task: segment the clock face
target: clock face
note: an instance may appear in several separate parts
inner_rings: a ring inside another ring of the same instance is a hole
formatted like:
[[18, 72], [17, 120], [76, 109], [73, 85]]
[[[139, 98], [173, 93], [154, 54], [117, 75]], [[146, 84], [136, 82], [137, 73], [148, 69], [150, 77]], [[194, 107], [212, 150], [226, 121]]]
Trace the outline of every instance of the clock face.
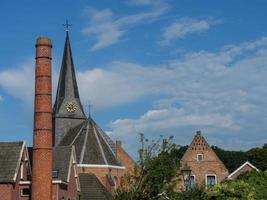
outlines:
[[72, 113], [73, 112], [75, 111], [77, 107], [75, 103], [73, 102], [68, 102], [66, 105], [66, 107], [67, 111]]

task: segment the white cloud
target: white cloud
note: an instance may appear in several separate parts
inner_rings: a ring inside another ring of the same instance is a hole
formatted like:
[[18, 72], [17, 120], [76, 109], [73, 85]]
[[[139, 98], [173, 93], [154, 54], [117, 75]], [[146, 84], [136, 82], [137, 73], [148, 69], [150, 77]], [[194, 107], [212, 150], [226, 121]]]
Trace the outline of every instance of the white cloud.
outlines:
[[164, 13], [168, 8], [167, 4], [160, 1], [155, 1], [153, 4], [149, 1], [145, 1], [148, 6], [148, 4], [152, 6], [151, 10], [146, 12], [123, 16], [125, 17], [116, 18], [113, 13], [110, 9], [98, 10], [94, 8], [90, 7], [86, 7], [85, 11], [84, 11], [87, 16], [89, 16], [89, 22], [85, 28], [83, 28], [82, 33], [88, 37], [91, 37], [93, 34], [96, 38], [96, 42], [90, 50], [98, 50], [109, 46], [114, 44], [118, 42], [124, 34], [128, 31], [129, 27], [135, 25], [139, 23], [143, 23], [155, 19]]
[[[0, 71], [0, 87], [2, 87], [7, 93], [8, 94], [17, 98], [25, 102], [29, 105], [32, 105], [34, 98], [34, 89], [35, 81], [34, 83], [35, 75], [34, 73], [35, 65], [34, 61], [33, 56], [31, 58], [27, 59], [21, 64], [15, 67], [9, 67], [8, 69]], [[53, 93], [55, 93], [56, 89], [56, 85], [58, 77], [56, 72], [53, 72]]]
[[24, 101], [31, 102], [33, 101], [34, 81], [34, 61], [29, 59], [27, 61], [20, 66], [19, 66], [15, 68], [10, 68], [4, 71], [0, 71], [0, 85], [8, 94], [18, 98]]
[[239, 127], [235, 127], [231, 118], [231, 116], [227, 115], [213, 114], [211, 113], [207, 115], [185, 113], [184, 109], [172, 108], [168, 109], [149, 110], [138, 119], [120, 119], [113, 121], [110, 125], [113, 129], [116, 134], [121, 136], [136, 133], [143, 132], [145, 133], [150, 132], [154, 132], [152, 133], [173, 129], [180, 127], [190, 126], [207, 127], [211, 126], [212, 127], [219, 127], [231, 129], [236, 129]]
[[161, 89], [165, 93], [172, 84], [172, 80], [166, 80], [166, 77], [172, 76], [172, 71], [167, 70], [163, 68], [159, 67], [146, 68], [137, 64], [121, 62], [113, 62], [108, 69], [101, 69], [97, 68], [92, 70], [78, 72], [77, 74], [78, 78], [77, 78], [79, 85], [81, 96], [84, 102], [90, 98], [93, 102], [96, 102], [97, 106], [101, 108], [120, 105], [124, 103], [132, 102], [143, 97], [152, 95], [161, 94]]
[[[110, 123], [112, 135], [129, 142], [128, 147], [134, 149], [137, 140], [133, 139], [138, 132], [148, 133], [154, 137], [161, 134], [179, 135], [177, 143], [188, 142], [192, 136], [187, 134], [201, 128], [209, 137], [211, 143], [216, 144], [228, 145], [237, 148], [244, 148], [254, 145], [260, 145], [259, 141], [266, 141], [267, 97], [266, 87], [267, 83], [267, 36], [252, 42], [248, 42], [233, 46], [226, 46], [217, 52], [200, 51], [187, 54], [177, 60], [170, 60], [160, 65], [144, 66], [139, 64], [116, 61], [102, 68], [96, 68], [77, 72], [77, 77], [81, 97], [84, 103], [90, 98], [97, 109], [117, 106], [149, 98], [154, 107], [146, 111], [139, 117], [133, 118], [117, 119]], [[0, 72], [0, 85], [7, 93], [21, 99], [31, 102], [33, 98], [34, 74], [33, 62], [31, 61], [15, 68], [5, 70]], [[58, 81], [53, 81], [55, 86]]]
[[210, 20], [212, 19], [206, 20], [202, 20], [190, 18], [184, 18], [172, 23], [171, 25], [166, 28], [163, 34], [163, 40], [159, 43], [162, 45], [168, 45], [171, 41], [184, 38], [186, 36], [193, 33], [197, 33], [206, 31], [210, 29], [212, 25], [213, 25], [223, 22], [220, 20]]
[[0, 102], [4, 100], [4, 99], [0, 94]]
[[[266, 141], [265, 131], [266, 129], [267, 109], [267, 92], [266, 88], [267, 82], [267, 36], [256, 41], [229, 47], [225, 47], [218, 52], [214, 53], [202, 51], [188, 54], [181, 59], [173, 60], [159, 66], [143, 66], [126, 63], [117, 63], [117, 68], [113, 67], [109, 69], [112, 73], [125, 77], [129, 80], [121, 84], [126, 88], [124, 94], [117, 99], [118, 105], [124, 100], [129, 102], [147, 95], [154, 96], [154, 108], [145, 112], [143, 115], [134, 119], [129, 118], [114, 120], [110, 125], [113, 136], [126, 141], [136, 141], [136, 133], [142, 132], [154, 138], [158, 135], [174, 135], [179, 138], [178, 143], [189, 142], [192, 136], [183, 134], [190, 132], [194, 133], [195, 130], [202, 129], [204, 133], [209, 135], [211, 143], [238, 149], [263, 144], [258, 141]], [[132, 91], [135, 93], [133, 99], [127, 95]], [[130, 149], [134, 148], [134, 144], [131, 143], [126, 147]], [[108, 88], [116, 87], [111, 81]], [[110, 80], [107, 76], [105, 80]]]

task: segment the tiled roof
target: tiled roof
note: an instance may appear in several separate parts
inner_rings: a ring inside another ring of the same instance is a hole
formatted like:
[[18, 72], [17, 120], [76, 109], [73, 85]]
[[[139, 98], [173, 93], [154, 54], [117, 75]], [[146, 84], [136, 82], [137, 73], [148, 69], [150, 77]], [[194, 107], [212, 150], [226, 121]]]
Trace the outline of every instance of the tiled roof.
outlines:
[[79, 177], [81, 190], [80, 195], [80, 200], [111, 200], [113, 199], [111, 193], [109, 193], [106, 189], [100, 182], [95, 175], [91, 174], [82, 173], [78, 175], [80, 176]]
[[23, 148], [25, 147], [25, 143], [21, 141], [19, 142], [1, 142], [0, 145], [0, 181], [1, 183], [14, 182], [16, 181], [16, 174], [20, 165], [20, 162], [22, 154]]
[[92, 118], [88, 118], [84, 122], [70, 130], [63, 139], [59, 145], [73, 145], [75, 146], [77, 161], [78, 164], [83, 164], [104, 165], [121, 166], [120, 162], [117, 160], [116, 155], [115, 148], [115, 144], [103, 130], [94, 122]]

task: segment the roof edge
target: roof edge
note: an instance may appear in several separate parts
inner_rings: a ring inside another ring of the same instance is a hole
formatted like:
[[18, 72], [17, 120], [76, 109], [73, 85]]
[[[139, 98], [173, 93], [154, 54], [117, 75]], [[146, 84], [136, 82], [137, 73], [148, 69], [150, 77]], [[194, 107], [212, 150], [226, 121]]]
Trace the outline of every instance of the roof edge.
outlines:
[[257, 168], [252, 164], [248, 161], [247, 161], [244, 163], [233, 172], [229, 175], [228, 174], [227, 179], [231, 179], [234, 174], [235, 174], [240, 170], [246, 165], [250, 165], [249, 166], [257, 171], [259, 171], [259, 169]]

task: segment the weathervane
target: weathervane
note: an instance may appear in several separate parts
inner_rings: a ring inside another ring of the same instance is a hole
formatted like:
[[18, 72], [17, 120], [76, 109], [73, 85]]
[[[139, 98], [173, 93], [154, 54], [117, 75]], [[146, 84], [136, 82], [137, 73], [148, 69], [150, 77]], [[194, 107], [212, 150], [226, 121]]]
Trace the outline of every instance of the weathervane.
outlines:
[[91, 108], [94, 106], [90, 103], [92, 102], [89, 100], [87, 105], [86, 106], [88, 109], [88, 117], [91, 117]]
[[66, 18], [66, 23], [65, 24], [61, 24], [65, 27], [65, 31], [69, 32], [67, 31], [69, 31], [69, 27], [73, 25], [71, 23], [70, 25], [67, 19]]

